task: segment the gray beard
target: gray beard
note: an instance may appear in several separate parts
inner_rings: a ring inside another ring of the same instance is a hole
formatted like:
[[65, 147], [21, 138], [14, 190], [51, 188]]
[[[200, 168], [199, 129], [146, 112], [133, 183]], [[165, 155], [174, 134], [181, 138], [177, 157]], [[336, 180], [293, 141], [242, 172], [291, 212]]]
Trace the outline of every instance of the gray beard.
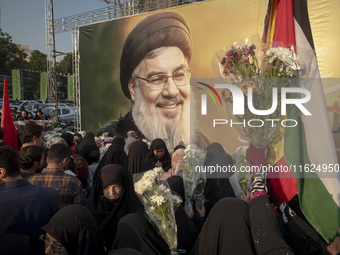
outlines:
[[[157, 102], [151, 107], [147, 104], [145, 100], [143, 99], [138, 87], [136, 87], [135, 91], [136, 97], [135, 101], [132, 107], [132, 115], [135, 123], [139, 130], [147, 139], [147, 140], [151, 141], [157, 138], [166, 139], [168, 140], [167, 147], [171, 150], [181, 142], [183, 142], [188, 146], [190, 142], [190, 105], [185, 100], [182, 105], [183, 106], [183, 110], [180, 114], [179, 120], [170, 124], [171, 125], [164, 124], [157, 114], [156, 109]], [[168, 118], [170, 119], [176, 117], [169, 114]]]

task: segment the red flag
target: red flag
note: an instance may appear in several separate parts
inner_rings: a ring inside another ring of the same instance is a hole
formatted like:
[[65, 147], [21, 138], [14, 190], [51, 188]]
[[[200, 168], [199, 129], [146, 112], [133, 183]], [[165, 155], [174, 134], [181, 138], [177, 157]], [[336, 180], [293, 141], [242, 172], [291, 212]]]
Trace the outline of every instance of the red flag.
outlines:
[[[296, 43], [294, 19], [294, 11], [293, 0], [270, 0], [269, 2], [267, 14], [265, 21], [265, 28], [263, 38], [264, 42], [266, 43], [268, 48], [273, 47], [279, 47], [292, 48], [296, 51]], [[289, 172], [282, 175], [270, 173], [268, 175], [268, 180], [273, 191], [280, 199], [271, 202], [277, 203], [281, 203], [281, 200], [287, 203], [298, 193], [298, 186], [297, 181], [293, 173], [289, 171]], [[285, 157], [283, 157], [275, 163], [275, 166], [288, 166]], [[274, 198], [275, 197], [272, 193], [270, 197]]]
[[4, 77], [3, 96], [2, 114], [1, 119], [1, 126], [4, 131], [4, 136], [3, 140], [7, 146], [13, 147], [17, 152], [18, 150], [17, 135], [17, 131], [14, 124], [11, 113], [9, 100], [8, 93], [7, 81]]

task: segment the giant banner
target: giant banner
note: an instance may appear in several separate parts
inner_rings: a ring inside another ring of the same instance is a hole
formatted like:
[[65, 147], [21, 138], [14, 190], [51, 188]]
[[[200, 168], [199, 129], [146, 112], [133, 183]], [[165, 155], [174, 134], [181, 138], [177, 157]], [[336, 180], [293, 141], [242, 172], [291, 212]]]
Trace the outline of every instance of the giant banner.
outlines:
[[[122, 92], [120, 81], [120, 61], [123, 45], [130, 31], [141, 21], [153, 13], [148, 13], [87, 26], [81, 27], [79, 35], [80, 63], [81, 125], [83, 130], [96, 132], [97, 129], [109, 121], [115, 119], [127, 113], [131, 107], [131, 102]], [[184, 16], [190, 27], [193, 41], [192, 56], [189, 66], [193, 70], [191, 78], [213, 78], [217, 76], [211, 65], [218, 51], [234, 42], [239, 42], [253, 35], [260, 41], [264, 28], [264, 19], [266, 14], [268, 2], [255, 0], [233, 1], [211, 0], [170, 9]], [[321, 76], [340, 77], [340, 71], [335, 67], [340, 55], [340, 50], [331, 37], [339, 26], [338, 18], [340, 14], [339, 3], [333, 1], [321, 4], [315, 0], [309, 0], [308, 8], [315, 46], [317, 53]], [[233, 152], [243, 140], [233, 128], [227, 130], [221, 124], [210, 136], [211, 140], [225, 141], [229, 152]], [[340, 92], [337, 88], [326, 96], [328, 106], [334, 105]], [[211, 123], [199, 120], [196, 127], [204, 133], [210, 133]], [[220, 115], [225, 114], [225, 106], [220, 107], [210, 106], [211, 102], [208, 99], [208, 110]], [[321, 10], [332, 10], [332, 15], [327, 17], [319, 15]], [[201, 101], [201, 93], [193, 93], [192, 98], [199, 102]], [[332, 124], [334, 129], [339, 129], [338, 122], [336, 119]], [[202, 112], [198, 104], [196, 108], [197, 116]], [[227, 138], [221, 134], [226, 132], [230, 133]], [[191, 84], [193, 90], [198, 91], [193, 84]], [[339, 109], [332, 107], [332, 111]], [[331, 117], [337, 115], [332, 112]]]

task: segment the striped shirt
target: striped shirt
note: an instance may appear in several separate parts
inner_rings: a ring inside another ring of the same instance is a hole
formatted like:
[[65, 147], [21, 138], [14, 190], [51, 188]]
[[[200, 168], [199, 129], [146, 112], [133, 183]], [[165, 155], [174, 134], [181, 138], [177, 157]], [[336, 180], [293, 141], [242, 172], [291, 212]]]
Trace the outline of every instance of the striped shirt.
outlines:
[[47, 187], [51, 187], [57, 190], [59, 194], [59, 210], [69, 204], [85, 204], [85, 200], [80, 180], [76, 177], [65, 174], [63, 169], [53, 168], [46, 168], [40, 173], [36, 174], [32, 176], [27, 179], [31, 184], [36, 185]]

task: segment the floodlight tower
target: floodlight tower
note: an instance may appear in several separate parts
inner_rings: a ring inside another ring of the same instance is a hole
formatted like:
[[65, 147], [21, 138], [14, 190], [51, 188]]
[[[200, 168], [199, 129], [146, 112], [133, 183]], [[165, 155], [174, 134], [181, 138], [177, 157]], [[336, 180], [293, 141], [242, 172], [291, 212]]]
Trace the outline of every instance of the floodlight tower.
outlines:
[[[56, 63], [55, 40], [54, 25], [53, 4], [53, 0], [45, 0], [45, 18], [46, 40], [46, 45], [47, 63], [48, 85], [48, 99], [50, 103], [54, 103], [57, 109], [58, 105], [57, 91], [56, 72]], [[54, 112], [50, 112], [51, 115], [56, 115], [58, 120], [58, 110]], [[52, 106], [50, 109], [53, 110]]]

